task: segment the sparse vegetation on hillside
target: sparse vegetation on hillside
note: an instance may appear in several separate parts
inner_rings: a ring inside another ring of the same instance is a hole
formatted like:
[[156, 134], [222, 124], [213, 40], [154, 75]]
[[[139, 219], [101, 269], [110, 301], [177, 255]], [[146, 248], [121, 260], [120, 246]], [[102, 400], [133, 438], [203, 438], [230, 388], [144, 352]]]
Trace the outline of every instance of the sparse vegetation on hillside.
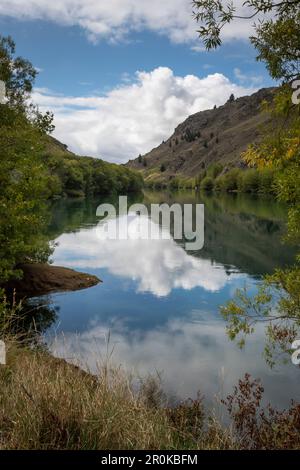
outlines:
[[150, 182], [162, 164], [168, 169], [161, 178], [168, 186], [168, 181], [175, 177], [180, 179], [195, 178], [195, 174], [199, 174], [204, 166], [217, 165], [221, 164], [225, 167], [232, 165], [238, 166], [241, 162], [241, 155], [250, 143], [259, 141], [260, 137], [258, 130], [271, 118], [268, 114], [262, 112], [262, 102], [271, 100], [275, 89], [264, 89], [248, 97], [238, 98], [227, 102], [223, 106], [194, 114], [176, 128], [174, 134], [170, 137], [168, 145], [161, 145], [154, 149], [143, 157], [147, 159], [148, 164], [146, 169], [142, 164], [140, 158], [128, 162], [127, 166], [141, 172], [145, 179], [146, 185]]

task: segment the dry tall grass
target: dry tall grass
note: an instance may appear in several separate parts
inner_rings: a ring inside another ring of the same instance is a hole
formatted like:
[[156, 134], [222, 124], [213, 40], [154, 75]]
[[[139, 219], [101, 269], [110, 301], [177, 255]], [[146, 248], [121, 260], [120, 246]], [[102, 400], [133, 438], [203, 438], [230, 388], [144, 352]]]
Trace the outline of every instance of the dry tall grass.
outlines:
[[229, 447], [229, 441], [220, 430], [211, 433], [209, 444], [203, 437], [204, 412], [201, 401], [183, 404], [176, 408], [162, 408], [153, 404], [151, 400], [152, 389], [145, 384], [139, 392], [134, 392], [130, 380], [119, 370], [108, 370], [104, 367], [97, 377], [90, 375], [64, 361], [56, 359], [45, 352], [20, 347], [11, 340], [7, 350], [8, 364], [0, 368], [0, 449], [7, 449], [142, 449], [167, 449], [212, 447], [214, 439], [217, 447]]
[[[264, 390], [259, 381], [253, 380], [247, 373], [224, 403], [232, 422], [230, 426], [221, 425], [211, 411], [205, 411], [201, 397], [181, 403], [174, 407], [169, 406], [156, 381], [150, 377], [137, 388], [136, 383], [121, 370], [102, 366], [97, 376], [90, 374], [75, 366], [52, 356], [24, 333], [18, 303], [9, 308], [7, 302], [0, 302], [0, 335], [7, 347], [7, 365], [0, 365], [0, 449], [50, 450], [55, 449], [119, 450], [142, 449], [152, 450], [199, 449], [300, 449], [300, 404], [293, 403], [288, 410], [278, 411], [270, 406], [265, 409], [260, 408]], [[22, 332], [16, 336], [16, 329]]]

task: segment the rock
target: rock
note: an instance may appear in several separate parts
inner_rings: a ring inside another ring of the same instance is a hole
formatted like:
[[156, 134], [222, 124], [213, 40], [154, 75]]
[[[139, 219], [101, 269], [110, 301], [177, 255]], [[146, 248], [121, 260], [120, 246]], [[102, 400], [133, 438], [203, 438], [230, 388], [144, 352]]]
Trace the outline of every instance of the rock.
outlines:
[[36, 264], [23, 264], [18, 266], [17, 268], [23, 271], [23, 278], [19, 280], [14, 280], [7, 283], [3, 286], [8, 294], [9, 295], [15, 290], [18, 298], [39, 296], [57, 292], [74, 291], [91, 287], [103, 282], [95, 276], [89, 274], [78, 272], [72, 269], [44, 264], [34, 263]]

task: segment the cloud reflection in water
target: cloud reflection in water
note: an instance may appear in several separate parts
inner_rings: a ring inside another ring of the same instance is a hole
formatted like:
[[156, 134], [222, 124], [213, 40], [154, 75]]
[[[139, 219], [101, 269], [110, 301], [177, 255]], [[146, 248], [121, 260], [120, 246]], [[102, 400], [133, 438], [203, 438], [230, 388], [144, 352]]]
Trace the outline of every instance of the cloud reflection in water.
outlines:
[[[216, 292], [223, 288], [229, 280], [228, 274], [223, 266], [214, 263], [209, 260], [194, 256], [188, 253], [172, 239], [146, 240], [132, 238], [128, 240], [99, 240], [97, 226], [87, 230], [82, 229], [75, 233], [62, 234], [57, 240], [59, 244], [55, 251], [54, 259], [55, 264], [84, 269], [93, 268], [106, 268], [112, 274], [137, 281], [137, 292], [150, 292], [156, 296], [161, 297], [169, 295], [172, 289], [181, 288], [187, 290], [201, 287], [210, 292]], [[140, 218], [139, 222], [143, 225], [154, 225], [154, 223], [145, 218]]]

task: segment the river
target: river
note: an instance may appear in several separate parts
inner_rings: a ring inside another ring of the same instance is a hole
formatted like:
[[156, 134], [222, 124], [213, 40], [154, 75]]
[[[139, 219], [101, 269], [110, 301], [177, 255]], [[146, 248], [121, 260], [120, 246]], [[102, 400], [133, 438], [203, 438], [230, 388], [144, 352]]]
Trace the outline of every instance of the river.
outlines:
[[50, 295], [33, 301], [47, 306], [51, 320], [46, 322], [45, 340], [53, 353], [95, 371], [107, 360], [139, 376], [150, 374], [160, 378], [163, 387], [170, 397], [177, 399], [194, 398], [199, 390], [209, 400], [226, 395], [246, 372], [262, 380], [265, 390], [265, 399], [279, 406], [287, 406], [291, 398], [299, 399], [299, 369], [291, 363], [270, 368], [263, 359], [264, 331], [259, 327], [242, 350], [225, 335], [225, 323], [219, 312], [220, 305], [224, 305], [234, 294], [236, 289], [245, 286], [254, 294], [264, 274], [272, 272], [275, 267], [284, 266], [292, 262], [294, 254], [293, 249], [282, 243], [287, 208], [271, 200], [239, 195], [207, 196], [189, 192], [147, 192], [131, 202], [158, 203], [205, 203], [205, 248], [195, 252], [186, 251], [183, 242], [172, 240], [100, 240], [97, 232], [96, 207], [103, 202], [117, 202], [115, 197], [98, 200], [62, 200], [53, 205], [48, 235], [57, 245], [52, 256], [54, 264], [97, 275], [104, 283], [82, 291]]

